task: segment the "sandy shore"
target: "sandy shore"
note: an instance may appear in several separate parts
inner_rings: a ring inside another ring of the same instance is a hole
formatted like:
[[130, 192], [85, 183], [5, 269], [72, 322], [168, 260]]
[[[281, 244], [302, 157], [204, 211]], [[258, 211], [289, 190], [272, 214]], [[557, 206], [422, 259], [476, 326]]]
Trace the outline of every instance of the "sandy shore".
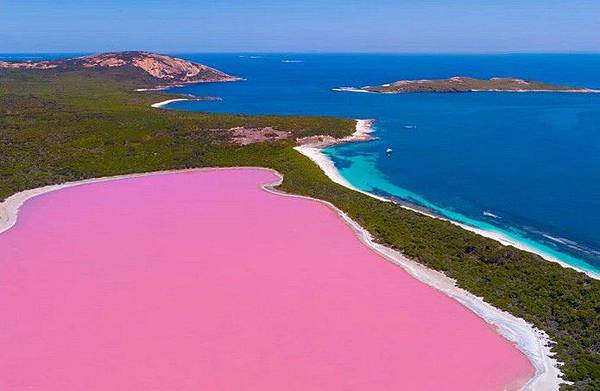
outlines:
[[[374, 242], [370, 234], [340, 210], [331, 204], [321, 200], [315, 200], [325, 204], [336, 212], [354, 231], [360, 240], [372, 249], [394, 263], [400, 266], [417, 279], [433, 287], [459, 302], [496, 328], [504, 337], [513, 342], [528, 358], [536, 369], [536, 375], [522, 388], [529, 390], [541, 390], [558, 389], [561, 373], [558, 369], [556, 360], [552, 358], [549, 346], [550, 340], [544, 332], [535, 328], [521, 319], [517, 318], [486, 303], [481, 299], [462, 289], [456, 287], [455, 281], [440, 273], [427, 268], [405, 257], [401, 253]], [[186, 171], [215, 170], [215, 168], [196, 169], [124, 175], [112, 177], [97, 178], [57, 185], [46, 186], [21, 192], [13, 195], [0, 204], [0, 233], [7, 230], [16, 223], [19, 209], [27, 200], [40, 195], [65, 188], [100, 182]], [[263, 186], [266, 191], [290, 197], [310, 198], [280, 192], [276, 188], [283, 179], [280, 174], [275, 172], [279, 179], [274, 183]]]
[[326, 174], [332, 181], [343, 186], [372, 197], [389, 203], [388, 199], [363, 191], [355, 187], [342, 176], [335, 167], [333, 162], [327, 156], [321, 152], [321, 148], [337, 144], [361, 141], [367, 141], [375, 138], [369, 134], [375, 130], [372, 128], [373, 120], [362, 119], [356, 121], [356, 131], [350, 136], [340, 139], [336, 139], [332, 137], [314, 138], [307, 138], [298, 140], [301, 145], [294, 147], [294, 149], [313, 160]]
[[526, 390], [558, 390], [561, 383], [562, 374], [558, 367], [558, 363], [550, 349], [551, 340], [545, 332], [536, 328], [524, 320], [490, 305], [480, 298], [463, 289], [457, 287], [455, 281], [442, 273], [428, 268], [404, 256], [399, 252], [374, 242], [369, 232], [352, 220], [341, 211], [337, 210], [341, 217], [354, 229], [361, 241], [392, 262], [400, 266], [415, 278], [440, 291], [459, 302], [490, 324], [503, 336], [514, 343], [527, 357], [536, 369], [535, 376], [521, 389]]

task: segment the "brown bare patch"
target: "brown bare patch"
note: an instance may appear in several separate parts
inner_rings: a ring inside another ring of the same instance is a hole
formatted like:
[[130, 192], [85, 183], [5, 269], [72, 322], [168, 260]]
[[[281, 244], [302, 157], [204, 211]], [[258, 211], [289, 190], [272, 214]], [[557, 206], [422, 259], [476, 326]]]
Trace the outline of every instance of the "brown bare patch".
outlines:
[[257, 128], [236, 127], [236, 128], [229, 129], [232, 135], [231, 141], [237, 144], [246, 145], [261, 142], [277, 141], [278, 140], [288, 139], [292, 134], [291, 132], [278, 130], [271, 127]]
[[321, 135], [317, 136], [312, 136], [300, 138], [297, 139], [297, 143], [300, 145], [309, 145], [313, 147], [324, 147], [339, 143], [341, 140], [335, 138], [331, 136], [324, 136]]

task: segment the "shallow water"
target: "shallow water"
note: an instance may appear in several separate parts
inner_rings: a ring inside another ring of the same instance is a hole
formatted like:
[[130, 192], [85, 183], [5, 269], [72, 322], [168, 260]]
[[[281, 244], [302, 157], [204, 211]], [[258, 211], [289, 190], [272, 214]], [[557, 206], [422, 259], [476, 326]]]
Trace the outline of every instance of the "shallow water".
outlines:
[[278, 180], [271, 171], [252, 169], [229, 169], [167, 174], [84, 185], [41, 195], [24, 203], [15, 226], [0, 235], [0, 260], [10, 259], [0, 263], [0, 347], [0, 389], [16, 391], [125, 390], [392, 390], [484, 390], [516, 388], [533, 375], [533, 369], [527, 359], [480, 318], [452, 299], [418, 281], [365, 246], [333, 210], [316, 201], [263, 192], [260, 185]]

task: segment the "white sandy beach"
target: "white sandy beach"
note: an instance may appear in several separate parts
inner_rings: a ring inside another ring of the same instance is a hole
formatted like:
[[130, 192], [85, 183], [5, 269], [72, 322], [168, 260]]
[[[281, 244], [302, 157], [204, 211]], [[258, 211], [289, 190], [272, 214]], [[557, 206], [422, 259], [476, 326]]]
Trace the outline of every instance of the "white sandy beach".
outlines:
[[151, 105], [154, 108], [162, 108], [167, 105], [174, 102], [185, 101], [193, 100], [194, 99], [182, 98], [179, 98], [175, 99], [171, 99], [155, 103]]
[[390, 261], [400, 266], [415, 278], [455, 299], [490, 324], [494, 326], [499, 333], [512, 342], [525, 354], [536, 369], [536, 375], [521, 389], [526, 390], [557, 390], [562, 382], [560, 378], [562, 374], [558, 368], [558, 363], [550, 349], [551, 340], [545, 332], [536, 328], [522, 319], [494, 307], [478, 297], [463, 289], [457, 287], [455, 281], [441, 273], [428, 268], [404, 256], [399, 252], [374, 242], [370, 234], [347, 216], [341, 211], [336, 209], [342, 218], [352, 227], [363, 242]]
[[143, 88], [135, 89], [136, 92], [145, 92], [158, 91], [162, 91], [167, 89], [170, 87], [157, 87], [155, 88]]
[[343, 186], [378, 199], [382, 201], [389, 202], [389, 200], [361, 190], [355, 187], [346, 180], [336, 169], [333, 162], [325, 155], [321, 152], [321, 148], [337, 143], [342, 143], [358, 141], [366, 141], [373, 138], [370, 134], [374, 131], [372, 127], [372, 120], [356, 120], [356, 131], [350, 136], [343, 139], [331, 139], [331, 141], [317, 144], [309, 143], [294, 147], [294, 149], [313, 160], [326, 174], [332, 181]]

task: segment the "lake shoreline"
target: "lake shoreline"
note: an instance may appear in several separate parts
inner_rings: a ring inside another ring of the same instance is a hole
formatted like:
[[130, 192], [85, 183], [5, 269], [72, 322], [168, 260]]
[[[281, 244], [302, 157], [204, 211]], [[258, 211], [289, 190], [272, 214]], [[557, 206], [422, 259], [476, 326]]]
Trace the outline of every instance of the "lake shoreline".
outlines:
[[535, 374], [522, 389], [541, 389], [556, 388], [564, 382], [561, 378], [562, 374], [558, 367], [558, 363], [550, 351], [551, 341], [547, 334], [521, 319], [488, 304], [482, 299], [456, 286], [455, 281], [441, 273], [428, 268], [406, 257], [397, 251], [375, 242], [370, 234], [342, 211], [329, 202], [310, 197], [286, 193], [276, 189], [283, 182], [283, 176], [274, 170], [261, 167], [209, 167], [189, 169], [128, 174], [110, 177], [95, 178], [55, 185], [46, 186], [17, 193], [9, 197], [0, 204], [0, 233], [6, 231], [16, 224], [20, 207], [29, 199], [66, 188], [104, 182], [174, 173], [239, 169], [258, 169], [270, 171], [278, 177], [277, 181], [263, 185], [263, 190], [283, 196], [314, 200], [324, 204], [333, 210], [354, 232], [358, 239], [372, 250], [405, 270], [414, 278], [441, 292], [462, 304], [479, 317], [496, 329], [499, 334], [516, 345], [519, 350], [525, 355], [535, 368]]

